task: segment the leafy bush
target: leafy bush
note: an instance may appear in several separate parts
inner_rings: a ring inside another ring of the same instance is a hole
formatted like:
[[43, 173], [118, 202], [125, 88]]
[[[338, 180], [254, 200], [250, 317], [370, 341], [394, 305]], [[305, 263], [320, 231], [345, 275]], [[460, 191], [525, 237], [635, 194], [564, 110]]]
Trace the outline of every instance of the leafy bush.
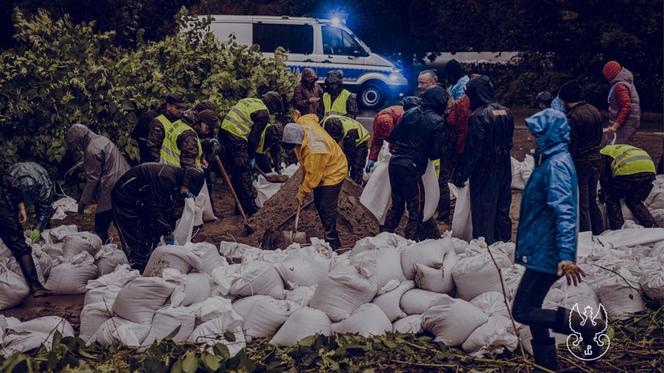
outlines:
[[110, 44], [114, 33], [96, 33], [91, 23], [74, 24], [68, 16], [53, 21], [44, 10], [33, 17], [26, 17], [18, 10], [15, 14], [16, 48], [0, 53], [0, 145], [4, 150], [2, 160], [4, 164], [18, 160], [31, 160], [53, 167], [60, 165], [66, 153], [64, 138], [67, 128], [74, 123], [88, 124], [95, 131], [108, 137], [131, 159], [137, 158], [137, 150], [129, 135], [141, 114], [160, 105], [165, 94], [175, 91], [184, 95], [186, 101], [191, 104], [208, 99], [216, 103], [223, 116], [237, 100], [247, 97], [254, 97], [269, 90], [275, 90], [285, 96], [290, 96], [297, 79], [284, 65], [285, 55], [282, 50], [276, 50], [274, 59], [263, 58], [258, 46], [242, 46], [231, 40], [224, 44], [217, 41], [211, 33], [203, 31], [209, 22], [186, 16], [184, 11], [178, 18], [181, 26], [187, 25], [187, 31], [170, 36], [159, 42], [142, 44], [132, 50], [121, 49]]

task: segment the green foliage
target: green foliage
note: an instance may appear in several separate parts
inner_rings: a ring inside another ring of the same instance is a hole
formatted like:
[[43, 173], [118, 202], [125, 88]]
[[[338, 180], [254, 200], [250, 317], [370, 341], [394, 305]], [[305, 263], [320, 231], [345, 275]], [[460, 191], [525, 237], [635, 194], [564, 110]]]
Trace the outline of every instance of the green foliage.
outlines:
[[65, 153], [64, 135], [69, 125], [80, 122], [111, 139], [131, 158], [136, 159], [137, 151], [129, 135], [143, 112], [156, 109], [162, 102], [162, 97], [169, 92], [181, 92], [190, 105], [209, 98], [219, 106], [221, 116], [240, 98], [256, 96], [270, 90], [276, 90], [285, 97], [290, 95], [296, 83], [295, 76], [288, 71], [283, 62], [285, 58], [283, 51], [277, 49], [274, 60], [263, 57], [258, 46], [243, 46], [231, 41], [225, 44], [218, 42], [211, 33], [203, 32], [208, 22], [189, 17], [183, 12], [179, 20], [181, 25], [188, 24], [188, 31], [167, 37], [159, 42], [142, 44], [130, 51], [111, 45], [113, 33], [99, 33], [94, 31], [93, 24], [74, 24], [68, 16], [53, 21], [44, 10], [33, 17], [26, 17], [19, 11], [15, 15], [17, 47], [0, 53], [0, 145], [4, 149], [3, 163], [27, 159], [54, 166], [63, 160]]

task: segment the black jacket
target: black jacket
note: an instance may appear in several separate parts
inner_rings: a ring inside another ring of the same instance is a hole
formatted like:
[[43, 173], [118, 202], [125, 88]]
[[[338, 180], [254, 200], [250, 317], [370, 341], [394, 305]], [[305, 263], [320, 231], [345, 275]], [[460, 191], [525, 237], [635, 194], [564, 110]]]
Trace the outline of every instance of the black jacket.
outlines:
[[441, 148], [440, 140], [445, 123], [444, 112], [449, 96], [443, 88], [438, 86], [430, 88], [423, 94], [420, 106], [412, 108], [405, 113], [399, 124], [395, 126], [388, 139], [392, 147], [392, 157], [395, 161], [402, 159], [412, 161], [419, 172], [424, 173], [429, 159], [439, 159]]
[[468, 134], [464, 149], [464, 153], [457, 168], [458, 177], [465, 181], [474, 173], [478, 171], [478, 175], [489, 169], [503, 163], [500, 158], [506, 158], [509, 162], [514, 126], [512, 114], [510, 110], [496, 102], [494, 91], [489, 78], [485, 76], [480, 76], [470, 80], [466, 87], [466, 92], [471, 104], [472, 113], [469, 119]]
[[184, 185], [189, 187], [190, 191], [195, 195], [200, 191], [204, 178], [203, 173], [192, 168], [187, 169], [159, 163], [145, 163], [128, 170], [117, 182], [112, 192], [113, 209], [127, 208], [138, 209], [143, 217], [143, 221], [149, 222], [149, 227], [154, 233], [165, 236], [169, 235], [175, 227], [176, 218], [175, 213], [176, 208], [183, 200], [179, 188]]
[[600, 158], [600, 149], [603, 136], [602, 127], [602, 117], [599, 111], [591, 104], [585, 102], [581, 102], [567, 112], [568, 122], [570, 126], [571, 133], [570, 152], [576, 165], [580, 161], [598, 161]]

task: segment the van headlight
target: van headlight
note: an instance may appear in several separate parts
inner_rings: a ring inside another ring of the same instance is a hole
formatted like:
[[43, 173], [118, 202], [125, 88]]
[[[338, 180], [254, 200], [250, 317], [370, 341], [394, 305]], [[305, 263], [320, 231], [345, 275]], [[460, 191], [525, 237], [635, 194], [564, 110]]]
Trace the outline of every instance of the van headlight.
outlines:
[[405, 77], [398, 71], [393, 71], [393, 72], [389, 74], [388, 78], [391, 83], [397, 85], [403, 85], [407, 84], [407, 81]]

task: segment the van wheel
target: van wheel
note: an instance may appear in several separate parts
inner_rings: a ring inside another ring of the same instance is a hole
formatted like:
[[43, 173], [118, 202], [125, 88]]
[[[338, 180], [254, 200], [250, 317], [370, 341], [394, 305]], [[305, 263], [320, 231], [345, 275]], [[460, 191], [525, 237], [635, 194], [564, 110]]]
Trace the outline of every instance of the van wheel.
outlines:
[[371, 110], [379, 108], [385, 99], [386, 94], [384, 85], [380, 83], [372, 82], [368, 82], [363, 85], [359, 93], [359, 103], [363, 108]]

